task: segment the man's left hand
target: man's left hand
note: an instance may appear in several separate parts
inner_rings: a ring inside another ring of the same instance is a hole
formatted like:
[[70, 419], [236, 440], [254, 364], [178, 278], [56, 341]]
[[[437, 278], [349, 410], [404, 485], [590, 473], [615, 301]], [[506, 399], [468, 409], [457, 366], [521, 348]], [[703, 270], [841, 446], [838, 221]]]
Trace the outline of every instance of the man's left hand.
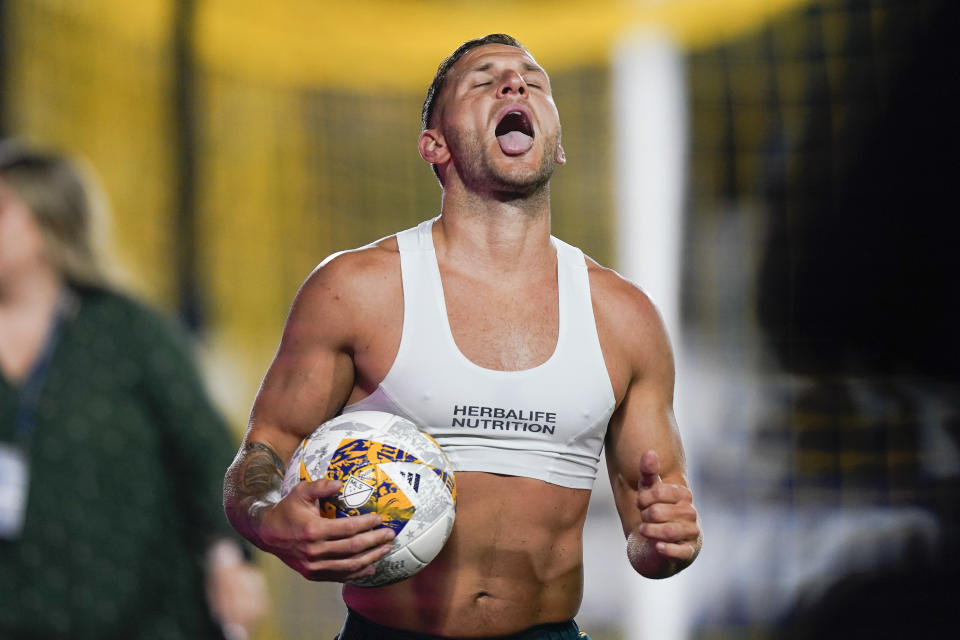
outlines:
[[641, 523], [628, 537], [627, 553], [631, 564], [637, 572], [649, 578], [661, 578], [670, 576], [690, 564], [698, 555], [701, 544], [701, 533], [698, 514], [692, 502], [692, 492], [683, 485], [662, 482], [659, 459], [655, 450], [649, 450], [640, 459], [640, 476], [636, 506], [640, 511]]

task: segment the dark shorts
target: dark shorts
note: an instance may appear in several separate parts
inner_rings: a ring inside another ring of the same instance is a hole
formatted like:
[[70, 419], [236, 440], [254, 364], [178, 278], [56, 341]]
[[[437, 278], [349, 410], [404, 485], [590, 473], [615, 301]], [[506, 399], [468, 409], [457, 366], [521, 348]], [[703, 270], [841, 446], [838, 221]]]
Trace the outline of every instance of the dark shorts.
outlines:
[[[394, 629], [377, 624], [364, 618], [355, 612], [349, 610], [339, 635], [333, 640], [451, 640], [444, 637]], [[589, 636], [585, 633], [580, 632], [578, 626], [571, 620], [567, 622], [538, 625], [518, 633], [505, 636], [490, 637], [476, 640], [590, 640]]]

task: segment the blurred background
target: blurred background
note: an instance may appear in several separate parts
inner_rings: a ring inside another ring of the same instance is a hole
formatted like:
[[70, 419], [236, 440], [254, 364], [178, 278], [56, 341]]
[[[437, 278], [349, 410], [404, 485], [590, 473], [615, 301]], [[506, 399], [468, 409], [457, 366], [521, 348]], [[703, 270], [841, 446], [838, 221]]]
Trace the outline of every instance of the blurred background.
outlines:
[[[585, 536], [587, 571], [581, 626], [597, 640], [648, 638], [885, 637], [901, 629], [917, 638], [936, 631], [958, 599], [960, 476], [958, 225], [953, 184], [958, 168], [958, 4], [951, 0], [647, 0], [329, 3], [310, 0], [0, 0], [0, 134], [81, 156], [96, 168], [113, 209], [111, 246], [131, 292], [179, 317], [194, 331], [212, 390], [240, 436], [257, 386], [276, 347], [289, 304], [302, 280], [323, 257], [413, 225], [439, 212], [440, 188], [416, 151], [421, 100], [439, 62], [464, 40], [494, 31], [519, 37], [552, 76], [569, 162], [554, 175], [553, 233], [639, 282], [660, 305], [677, 349], [678, 413], [707, 540], [700, 560], [686, 572], [665, 582], [647, 582], [629, 572], [605, 476], [599, 477]], [[308, 583], [271, 557], [259, 555], [271, 585], [273, 611], [257, 638], [332, 638], [343, 614], [336, 586]]]

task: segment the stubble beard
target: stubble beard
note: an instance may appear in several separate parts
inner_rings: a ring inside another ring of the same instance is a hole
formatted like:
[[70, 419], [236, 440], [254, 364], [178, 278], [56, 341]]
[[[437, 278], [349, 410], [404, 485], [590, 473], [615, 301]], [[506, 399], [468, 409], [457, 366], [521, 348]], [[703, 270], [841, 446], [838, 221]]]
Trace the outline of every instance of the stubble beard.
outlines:
[[463, 182], [470, 190], [482, 193], [489, 193], [501, 200], [526, 199], [546, 191], [550, 180], [557, 164], [556, 155], [559, 142], [559, 132], [546, 142], [539, 167], [532, 171], [523, 166], [510, 166], [506, 167], [496, 164], [490, 154], [485, 153], [483, 139], [478, 135], [467, 135], [453, 130], [447, 134], [451, 148], [455, 154], [457, 172]]

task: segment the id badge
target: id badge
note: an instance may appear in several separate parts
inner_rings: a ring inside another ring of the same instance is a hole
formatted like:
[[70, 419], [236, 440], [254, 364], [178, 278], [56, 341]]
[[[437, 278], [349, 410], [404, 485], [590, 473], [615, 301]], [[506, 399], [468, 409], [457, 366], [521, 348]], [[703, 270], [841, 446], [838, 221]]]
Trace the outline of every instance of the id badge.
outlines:
[[27, 501], [29, 478], [29, 461], [21, 448], [0, 442], [0, 539], [14, 540], [19, 537], [23, 528]]

